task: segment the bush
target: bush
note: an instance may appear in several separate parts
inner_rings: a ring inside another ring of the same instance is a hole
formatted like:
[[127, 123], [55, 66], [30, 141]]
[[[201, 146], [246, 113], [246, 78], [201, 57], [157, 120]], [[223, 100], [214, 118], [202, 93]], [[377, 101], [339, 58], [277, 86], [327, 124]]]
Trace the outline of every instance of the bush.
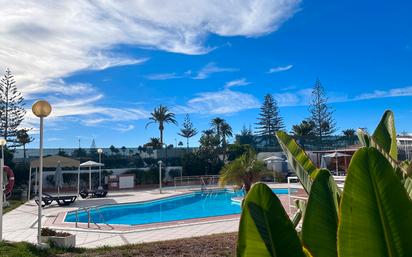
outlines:
[[42, 228], [41, 231], [41, 236], [51, 236], [66, 237], [71, 235], [70, 233], [62, 232], [56, 232], [55, 230], [45, 227], [47, 228]]

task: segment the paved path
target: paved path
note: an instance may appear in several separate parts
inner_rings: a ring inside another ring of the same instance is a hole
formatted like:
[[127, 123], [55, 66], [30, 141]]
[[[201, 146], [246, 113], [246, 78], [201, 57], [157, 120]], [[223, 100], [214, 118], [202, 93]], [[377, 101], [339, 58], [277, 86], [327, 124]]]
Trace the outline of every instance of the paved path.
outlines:
[[[132, 231], [102, 231], [68, 228], [61, 229], [61, 231], [65, 231], [76, 234], [76, 247], [92, 248], [104, 246], [115, 246], [133, 243], [137, 243], [159, 241], [207, 235], [219, 233], [234, 232], [238, 231], [239, 215], [232, 216], [227, 219], [223, 220], [174, 225], [167, 227], [155, 227]], [[84, 207], [109, 204], [145, 201], [191, 192], [187, 189], [179, 190], [166, 190], [163, 194], [159, 194], [158, 190], [110, 193], [108, 197], [103, 199], [84, 199], [77, 200], [74, 204], [69, 207], [60, 207], [56, 205], [44, 208], [42, 221], [43, 225], [47, 220], [57, 216], [57, 214], [63, 211], [69, 211]], [[37, 243], [37, 205], [31, 201], [4, 215], [3, 222], [3, 239], [11, 241], [24, 241], [33, 243]], [[281, 201], [285, 206], [287, 203], [287, 195], [281, 195]]]

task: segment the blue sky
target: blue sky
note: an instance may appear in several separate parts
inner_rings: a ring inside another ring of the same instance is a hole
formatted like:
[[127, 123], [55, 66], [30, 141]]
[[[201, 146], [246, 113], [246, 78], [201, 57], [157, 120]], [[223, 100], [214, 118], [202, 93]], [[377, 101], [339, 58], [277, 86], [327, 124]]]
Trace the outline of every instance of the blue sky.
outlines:
[[[89, 147], [93, 138], [98, 146], [136, 146], [146, 143], [150, 137], [158, 137], [156, 125], [145, 129], [149, 112], [160, 104], [169, 105], [176, 114], [180, 124], [187, 112], [200, 131], [208, 128], [210, 119], [220, 115], [232, 125], [234, 132], [239, 132], [243, 125], [254, 125], [264, 95], [271, 92], [278, 101], [287, 129], [309, 116], [307, 104], [310, 98], [310, 89], [318, 77], [327, 91], [339, 129], [366, 127], [373, 130], [385, 109], [391, 109], [395, 112], [398, 131], [411, 131], [412, 69], [412, 3], [405, 1], [334, 1], [258, 0], [228, 2], [211, 1], [153, 1], [134, 3], [105, 2], [95, 6], [85, 1], [72, 1], [33, 3], [8, 3], [0, 13], [4, 17], [0, 41], [0, 63], [2, 67], [10, 67], [15, 74], [18, 85], [26, 98], [28, 109], [37, 98], [49, 99], [54, 108], [52, 115], [46, 122], [46, 147], [76, 147], [80, 137], [82, 147]], [[165, 142], [173, 143], [183, 140], [177, 134], [179, 127], [170, 124], [165, 131]], [[38, 123], [29, 111], [24, 126], [36, 127]], [[192, 139], [193, 145], [197, 144], [198, 136]], [[56, 13], [54, 18], [48, 17], [47, 13]]]

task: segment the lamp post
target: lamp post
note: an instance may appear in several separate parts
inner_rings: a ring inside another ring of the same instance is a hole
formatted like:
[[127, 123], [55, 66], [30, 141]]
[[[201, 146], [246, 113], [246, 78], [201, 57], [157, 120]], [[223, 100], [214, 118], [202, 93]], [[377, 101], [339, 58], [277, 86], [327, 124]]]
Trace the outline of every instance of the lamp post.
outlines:
[[162, 161], [160, 160], [158, 161], [159, 167], [159, 193], [162, 194]]
[[[101, 185], [101, 165], [99, 165], [99, 183], [98, 190], [102, 190], [103, 189]], [[101, 156], [103, 151], [100, 147], [97, 151], [99, 155], [99, 163], [101, 163]]]
[[1, 170], [0, 175], [0, 187], [1, 191], [0, 202], [0, 241], [2, 241], [3, 240], [2, 235], [3, 215], [3, 200], [4, 195], [3, 184], [4, 166], [4, 149], [3, 149], [6, 144], [6, 140], [2, 138], [3, 139], [0, 139], [1, 152], [0, 169]]
[[48, 116], [51, 112], [52, 110], [51, 106], [47, 101], [43, 100], [37, 100], [32, 106], [32, 111], [34, 115], [40, 118], [40, 125], [39, 160], [39, 186], [37, 200], [38, 198], [38, 235], [37, 240], [38, 238], [38, 244], [41, 245], [41, 229], [42, 207], [42, 183], [43, 161], [43, 119]]

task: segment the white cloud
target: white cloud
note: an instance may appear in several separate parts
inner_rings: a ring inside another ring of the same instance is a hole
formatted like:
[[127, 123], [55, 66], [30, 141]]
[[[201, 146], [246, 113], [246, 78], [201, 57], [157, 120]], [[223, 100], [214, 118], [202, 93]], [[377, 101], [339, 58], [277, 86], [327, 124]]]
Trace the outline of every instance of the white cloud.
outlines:
[[244, 78], [240, 79], [229, 81], [225, 84], [225, 88], [229, 88], [239, 86], [243, 86], [251, 84], [252, 83], [248, 81]]
[[237, 71], [237, 69], [231, 68], [226, 68], [217, 66], [215, 63], [211, 62], [206, 65], [198, 71], [197, 75], [192, 78], [195, 79], [204, 79], [208, 78], [211, 74], [215, 73], [228, 72], [232, 72]]
[[156, 74], [151, 74], [146, 76], [147, 79], [152, 80], [165, 80], [174, 79], [183, 78], [183, 76], [179, 75], [178, 75], [175, 73], [160, 73]]
[[115, 46], [120, 44], [133, 45], [186, 54], [202, 54], [208, 52], [211, 48], [203, 46], [207, 34], [211, 33], [223, 36], [257, 36], [276, 31], [282, 23], [289, 18], [298, 10], [299, 0], [250, 0], [227, 2], [205, 0], [194, 3], [190, 0], [136, 1], [30, 1], [26, 1], [10, 1], [2, 3], [0, 11], [1, 20], [0, 33], [0, 65], [9, 67], [15, 72], [17, 80], [23, 92], [30, 92], [30, 88], [44, 87], [45, 81], [64, 77], [76, 71], [87, 69], [103, 69], [115, 66], [141, 63], [147, 59], [122, 55], [110, 50]]
[[116, 130], [122, 132], [127, 132], [132, 130], [136, 127], [135, 126], [130, 124], [131, 125], [120, 125], [114, 128]]
[[286, 66], [281, 66], [270, 68], [268, 72], [266, 73], [274, 73], [286, 71], [291, 69], [292, 67], [293, 69], [293, 65], [288, 65]]
[[310, 99], [312, 90], [311, 88], [307, 88], [299, 90], [293, 92], [277, 93], [273, 94], [273, 96], [277, 101], [279, 106], [295, 106], [306, 105], [310, 103]]
[[386, 90], [376, 90], [372, 92], [366, 93], [361, 94], [355, 97], [354, 100], [360, 100], [371, 99], [380, 98], [395, 97], [408, 96], [412, 96], [412, 86], [408, 86], [408, 87], [399, 88], [395, 88]]
[[[123, 55], [115, 50], [118, 45], [128, 45], [186, 54], [205, 54], [214, 47], [203, 45], [209, 33], [224, 36], [238, 36], [255, 37], [276, 31], [280, 25], [297, 11], [300, 0], [251, 0], [235, 1], [203, 0], [194, 2], [189, 0], [129, 1], [84, 1], [80, 0], [54, 1], [4, 1], [0, 10], [0, 70], [9, 67], [16, 76], [17, 85], [27, 100], [45, 96], [53, 103], [54, 109], [51, 119], [79, 116], [88, 124], [94, 124], [111, 120], [121, 120], [138, 119], [147, 115], [143, 109], [121, 109], [101, 106], [97, 103], [104, 96], [89, 84], [66, 84], [63, 79], [77, 72], [85, 70], [100, 70], [116, 66], [139, 64], [145, 62], [147, 58]], [[191, 72], [183, 74], [192, 78], [203, 79], [216, 72], [233, 71], [229, 68], [222, 68], [210, 63], [193, 76]], [[27, 125], [34, 120], [29, 111]], [[67, 96], [71, 96], [74, 100], [66, 101]]]
[[229, 89], [225, 89], [221, 91], [211, 92], [206, 92], [198, 93], [196, 97], [189, 100], [185, 106], [181, 106], [175, 107], [175, 110], [180, 113], [188, 113], [211, 114], [230, 114], [239, 112], [244, 110], [257, 108], [260, 104], [258, 100], [252, 95], [244, 93], [238, 92]]

